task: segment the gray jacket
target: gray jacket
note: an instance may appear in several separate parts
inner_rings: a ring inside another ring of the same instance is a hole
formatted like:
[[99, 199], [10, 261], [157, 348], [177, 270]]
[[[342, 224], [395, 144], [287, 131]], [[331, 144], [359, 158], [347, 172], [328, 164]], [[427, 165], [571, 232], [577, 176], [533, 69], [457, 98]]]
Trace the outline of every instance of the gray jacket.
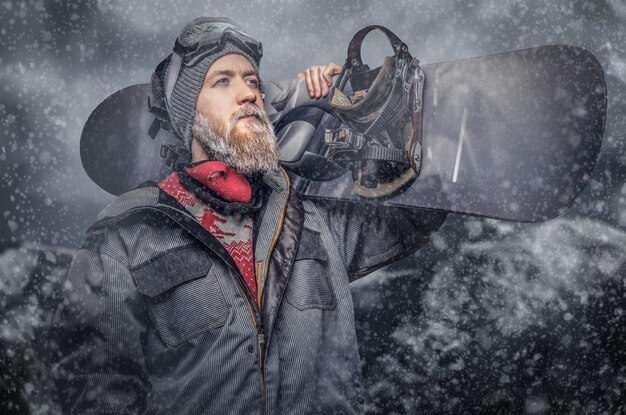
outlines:
[[54, 370], [62, 406], [67, 413], [231, 414], [350, 414], [362, 412], [360, 366], [349, 282], [418, 249], [443, 222], [445, 215], [439, 213], [303, 200], [290, 187], [288, 175], [281, 169], [263, 177], [264, 204], [255, 224], [254, 259], [262, 293], [262, 304], [258, 308], [233, 260], [218, 241], [179, 204], [153, 184], [127, 193], [105, 208], [73, 261], [65, 287], [65, 300], [54, 317], [62, 356]]

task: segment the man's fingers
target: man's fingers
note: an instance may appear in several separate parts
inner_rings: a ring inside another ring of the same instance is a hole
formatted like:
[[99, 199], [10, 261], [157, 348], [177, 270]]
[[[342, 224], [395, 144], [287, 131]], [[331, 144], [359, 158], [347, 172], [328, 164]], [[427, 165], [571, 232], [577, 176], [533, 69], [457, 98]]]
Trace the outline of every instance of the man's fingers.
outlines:
[[328, 87], [332, 85], [332, 74], [331, 72], [327, 67], [322, 74], [326, 86]]
[[333, 84], [332, 76], [337, 74], [341, 72], [341, 68], [340, 66], [332, 62], [325, 66], [323, 73], [323, 77], [329, 87]]
[[309, 67], [305, 71], [297, 73], [297, 78], [306, 80], [307, 89], [311, 98], [318, 98], [327, 96], [330, 90], [330, 87], [333, 82], [332, 76], [341, 72], [342, 67], [332, 62], [326, 65], [318, 65]]
[[332, 86], [333, 82], [332, 76], [337, 74], [341, 72], [342, 67], [336, 64], [331, 62], [325, 68], [322, 74], [324, 81], [324, 89], [323, 96], [327, 96], [329, 91], [329, 87]]
[[311, 92], [313, 89], [313, 85], [311, 82], [311, 68], [307, 68], [304, 72], [304, 80], [306, 83], [306, 88], [309, 92], [309, 94], [313, 99], [313, 95]]
[[307, 87], [309, 94], [313, 99], [315, 96], [314, 78], [313, 67], [309, 67], [306, 71], [306, 79]]
[[342, 67], [335, 63], [331, 62], [326, 67], [324, 72], [328, 75], [328, 79], [330, 79], [329, 84], [330, 86], [332, 83], [332, 76], [340, 73], [342, 69]]
[[320, 98], [322, 93], [321, 85], [320, 81], [321, 75], [321, 70], [320, 66], [314, 66], [312, 69], [312, 73], [311, 73], [315, 95], [316, 98]]

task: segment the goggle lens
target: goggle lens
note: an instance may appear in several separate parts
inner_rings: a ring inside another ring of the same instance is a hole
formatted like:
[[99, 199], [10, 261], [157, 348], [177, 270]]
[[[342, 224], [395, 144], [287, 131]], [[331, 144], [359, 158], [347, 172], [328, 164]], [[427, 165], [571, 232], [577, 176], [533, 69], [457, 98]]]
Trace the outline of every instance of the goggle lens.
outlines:
[[210, 30], [216, 35], [190, 45], [183, 45], [177, 38], [174, 49], [174, 52], [181, 56], [185, 65], [192, 66], [196, 64], [205, 57], [218, 51], [229, 41], [235, 44], [245, 52], [249, 54], [256, 62], [260, 61], [262, 54], [262, 43], [252, 38], [234, 26], [227, 23], [217, 22], [214, 29]]

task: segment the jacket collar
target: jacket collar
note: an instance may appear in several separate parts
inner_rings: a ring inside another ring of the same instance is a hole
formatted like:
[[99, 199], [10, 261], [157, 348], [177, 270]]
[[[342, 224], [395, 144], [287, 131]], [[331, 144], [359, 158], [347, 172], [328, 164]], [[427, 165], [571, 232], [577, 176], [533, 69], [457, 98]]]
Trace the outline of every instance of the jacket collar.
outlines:
[[268, 261], [273, 249], [278, 241], [280, 233], [282, 229], [286, 207], [290, 191], [288, 177], [281, 167], [264, 175], [263, 182], [270, 190], [269, 195], [266, 196], [260, 216], [255, 224], [254, 263], [259, 291], [259, 293], [263, 293], [263, 289], [268, 272]]
[[278, 168], [271, 171], [267, 173], [263, 176], [263, 182], [276, 192], [281, 193], [287, 190], [289, 185], [288, 178], [287, 174], [283, 168], [279, 166]]

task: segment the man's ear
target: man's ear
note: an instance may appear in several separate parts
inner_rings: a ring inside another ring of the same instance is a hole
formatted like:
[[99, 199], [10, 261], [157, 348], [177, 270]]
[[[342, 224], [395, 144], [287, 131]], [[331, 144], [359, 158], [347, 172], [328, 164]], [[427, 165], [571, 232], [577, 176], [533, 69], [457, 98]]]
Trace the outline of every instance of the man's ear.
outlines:
[[266, 92], [264, 88], [263, 83], [259, 76], [259, 88], [261, 96], [262, 99], [265, 100]]

